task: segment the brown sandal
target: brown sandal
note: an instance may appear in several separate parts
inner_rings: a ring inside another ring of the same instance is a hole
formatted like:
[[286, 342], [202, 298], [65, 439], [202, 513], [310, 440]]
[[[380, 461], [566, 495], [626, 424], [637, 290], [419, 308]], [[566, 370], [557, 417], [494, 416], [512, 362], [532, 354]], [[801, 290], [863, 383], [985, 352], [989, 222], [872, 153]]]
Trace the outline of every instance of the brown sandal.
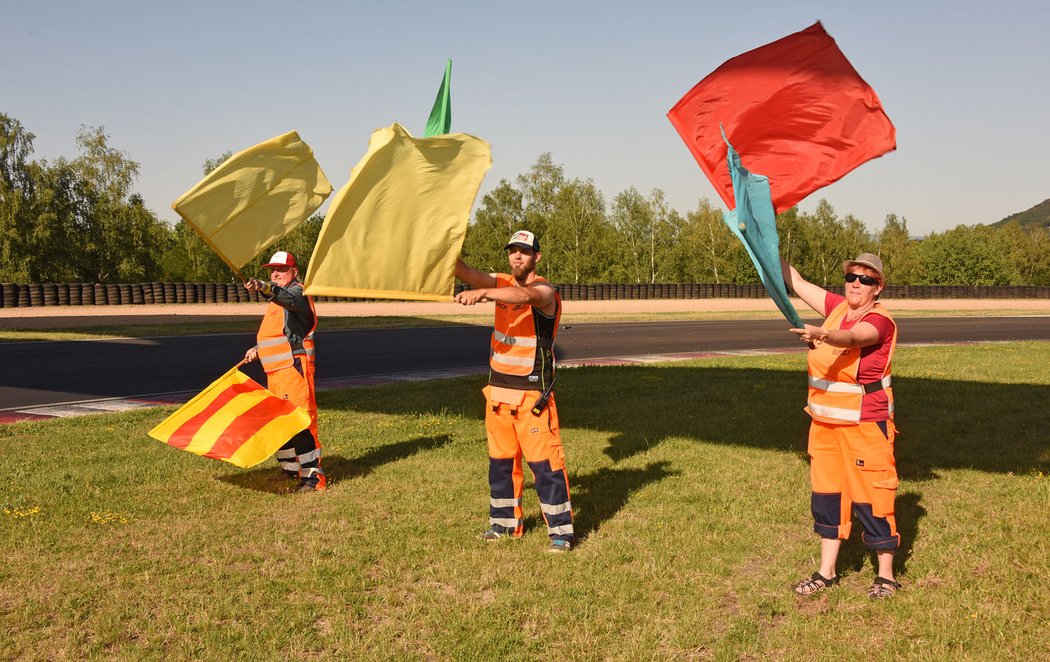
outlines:
[[877, 576], [869, 589], [867, 594], [870, 599], [886, 599], [894, 597], [897, 590], [901, 588], [901, 584], [895, 581], [887, 579]]
[[823, 577], [818, 571], [813, 573], [811, 577], [800, 581], [794, 585], [794, 591], [797, 595], [806, 596], [831, 587], [838, 583], [839, 577], [837, 576], [830, 578]]

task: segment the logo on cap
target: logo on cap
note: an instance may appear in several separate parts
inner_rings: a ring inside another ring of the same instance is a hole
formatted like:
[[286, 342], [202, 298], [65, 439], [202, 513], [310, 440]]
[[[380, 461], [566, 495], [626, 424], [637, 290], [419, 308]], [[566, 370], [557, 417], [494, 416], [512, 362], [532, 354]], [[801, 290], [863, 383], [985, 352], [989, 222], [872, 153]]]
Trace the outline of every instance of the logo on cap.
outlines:
[[540, 250], [538, 241], [532, 232], [522, 230], [514, 233], [506, 245], [505, 250], [513, 246], [518, 246], [531, 249], [536, 252]]

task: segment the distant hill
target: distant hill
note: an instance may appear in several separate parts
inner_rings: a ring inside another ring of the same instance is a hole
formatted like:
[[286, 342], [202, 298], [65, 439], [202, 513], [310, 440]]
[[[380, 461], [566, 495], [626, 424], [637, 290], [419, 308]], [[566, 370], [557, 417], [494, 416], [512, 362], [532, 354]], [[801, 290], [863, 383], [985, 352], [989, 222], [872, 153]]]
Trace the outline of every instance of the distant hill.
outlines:
[[1040, 203], [1025, 211], [1013, 214], [997, 222], [992, 224], [992, 226], [1002, 226], [1010, 222], [1015, 221], [1024, 227], [1031, 226], [1035, 226], [1050, 227], [1050, 198]]

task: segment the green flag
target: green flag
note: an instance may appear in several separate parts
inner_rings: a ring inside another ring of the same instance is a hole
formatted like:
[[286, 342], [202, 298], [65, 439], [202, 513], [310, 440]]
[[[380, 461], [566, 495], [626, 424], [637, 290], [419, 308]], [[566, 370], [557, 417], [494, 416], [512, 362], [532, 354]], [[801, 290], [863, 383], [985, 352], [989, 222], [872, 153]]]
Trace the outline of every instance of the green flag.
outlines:
[[450, 58], [446, 64], [444, 75], [433, 107], [427, 122], [423, 136], [430, 137], [449, 133], [451, 129], [451, 117], [450, 84], [452, 62]]

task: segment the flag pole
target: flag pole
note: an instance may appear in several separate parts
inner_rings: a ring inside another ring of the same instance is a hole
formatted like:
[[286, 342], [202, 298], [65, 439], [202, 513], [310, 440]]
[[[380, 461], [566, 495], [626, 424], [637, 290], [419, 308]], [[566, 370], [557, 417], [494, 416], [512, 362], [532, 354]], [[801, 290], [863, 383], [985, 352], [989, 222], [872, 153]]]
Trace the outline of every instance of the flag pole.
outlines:
[[231, 368], [219, 378], [215, 381], [219, 381], [229, 376], [233, 373], [239, 370], [239, 368], [247, 363], [247, 359], [243, 359]]

